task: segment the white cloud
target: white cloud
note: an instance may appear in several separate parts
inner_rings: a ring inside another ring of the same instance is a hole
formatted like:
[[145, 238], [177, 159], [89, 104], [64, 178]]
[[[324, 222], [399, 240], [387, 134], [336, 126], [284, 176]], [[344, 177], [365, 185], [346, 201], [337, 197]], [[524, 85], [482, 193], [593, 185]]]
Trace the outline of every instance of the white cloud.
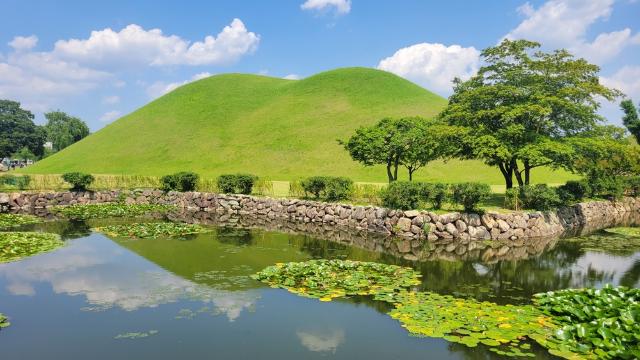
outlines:
[[288, 75], [287, 75], [283, 77], [284, 79], [293, 80], [297, 80], [301, 79], [301, 76], [296, 74], [290, 74]]
[[351, 0], [307, 0], [301, 5], [301, 9], [306, 10], [320, 11], [324, 11], [334, 9], [337, 15], [344, 15], [349, 13], [351, 9]]
[[615, 88], [624, 92], [626, 96], [631, 97], [636, 102], [640, 101], [640, 66], [624, 66], [612, 75], [608, 77], [601, 77], [600, 80], [603, 84], [609, 87]]
[[428, 89], [445, 95], [452, 92], [452, 81], [455, 76], [463, 79], [467, 79], [477, 72], [480, 52], [473, 47], [464, 47], [457, 45], [446, 46], [438, 43], [421, 43], [400, 49], [391, 56], [380, 61], [377, 69], [386, 70], [413, 81]]
[[100, 117], [99, 120], [101, 122], [106, 122], [104, 123], [111, 122], [121, 116], [121, 112], [116, 110], [112, 110], [112, 111], [107, 112]]
[[27, 37], [19, 36], [14, 37], [12, 41], [7, 44], [16, 50], [16, 51], [20, 51], [29, 50], [33, 48], [37, 45], [38, 39], [35, 35], [32, 35]]
[[161, 29], [144, 30], [140, 25], [132, 24], [117, 32], [109, 28], [97, 31], [92, 31], [88, 39], [80, 39], [60, 40], [56, 42], [53, 52], [59, 57], [83, 63], [108, 65], [119, 64], [150, 65], [219, 65], [233, 63], [243, 56], [255, 52], [260, 40], [260, 36], [248, 31], [241, 19], [235, 19], [216, 36], [208, 35], [202, 41], [190, 42], [175, 35], [164, 35]]
[[103, 104], [116, 104], [120, 102], [120, 97], [116, 95], [113, 95], [109, 96], [104, 96], [102, 100]]
[[614, 0], [549, 0], [536, 9], [531, 4], [527, 3], [518, 8], [518, 12], [526, 17], [515, 29], [509, 32], [505, 37], [511, 39], [524, 39], [537, 41], [547, 48], [567, 48], [573, 53], [590, 61], [601, 64], [613, 58], [628, 46], [640, 42], [640, 35], [631, 36], [631, 29], [626, 29], [600, 34], [591, 42], [586, 37], [588, 28], [598, 21], [607, 20], [611, 13]]
[[181, 86], [189, 83], [195, 81], [211, 76], [212, 74], [208, 72], [203, 72], [193, 75], [190, 79], [180, 82], [176, 82], [168, 83], [160, 81], [155, 82], [148, 87], [146, 91], [150, 99], [154, 99], [172, 91]]

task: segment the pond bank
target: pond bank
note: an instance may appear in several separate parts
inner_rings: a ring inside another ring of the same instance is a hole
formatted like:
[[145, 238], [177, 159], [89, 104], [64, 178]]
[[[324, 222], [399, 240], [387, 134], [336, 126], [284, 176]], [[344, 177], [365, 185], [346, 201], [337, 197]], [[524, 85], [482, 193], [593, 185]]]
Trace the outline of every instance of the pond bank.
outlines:
[[325, 232], [345, 230], [382, 235], [371, 237], [370, 248], [379, 247], [410, 260], [423, 259], [437, 253], [463, 255], [469, 252], [481, 251], [483, 259], [488, 260], [501, 257], [518, 249], [526, 255], [532, 247], [539, 251], [539, 239], [579, 235], [614, 226], [633, 225], [640, 222], [640, 199], [628, 197], [618, 201], [598, 201], [583, 203], [546, 212], [517, 212], [506, 214], [488, 212], [484, 214], [451, 213], [439, 215], [428, 211], [401, 211], [371, 206], [363, 206], [290, 199], [277, 199], [251, 196], [193, 192], [185, 193], [170, 192], [166, 194], [159, 190], [118, 191], [78, 192], [20, 193], [0, 194], [0, 210], [45, 213], [47, 208], [57, 205], [109, 203], [113, 202], [165, 204], [175, 205], [186, 212], [206, 214], [194, 218], [209, 218], [221, 223], [240, 218], [259, 219], [262, 225], [273, 223], [283, 228], [282, 223], [305, 224], [304, 229], [321, 229]]

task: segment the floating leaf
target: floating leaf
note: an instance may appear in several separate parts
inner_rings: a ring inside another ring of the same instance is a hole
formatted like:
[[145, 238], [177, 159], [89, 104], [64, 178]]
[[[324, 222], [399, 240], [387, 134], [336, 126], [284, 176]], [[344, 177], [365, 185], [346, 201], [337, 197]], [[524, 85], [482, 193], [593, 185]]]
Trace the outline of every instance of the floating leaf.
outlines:
[[58, 213], [70, 219], [74, 219], [81, 220], [95, 218], [124, 217], [131, 217], [140, 216], [152, 213], [165, 213], [174, 208], [175, 206], [150, 204], [130, 204], [130, 205], [115, 203], [107, 203], [103, 204], [82, 204], [63, 206], [57, 206], [51, 209], [53, 212]]
[[18, 260], [30, 256], [55, 249], [64, 245], [64, 243], [57, 234], [33, 232], [0, 232], [0, 263]]
[[155, 238], [163, 236], [181, 236], [208, 232], [212, 231], [199, 225], [193, 224], [176, 223], [170, 222], [157, 222], [153, 223], [138, 223], [106, 226], [93, 229], [93, 230], [105, 233], [105, 234], [117, 237], [148, 238]]
[[44, 220], [36, 216], [30, 215], [12, 214], [2, 213], [0, 216], [0, 229], [7, 229], [24, 225], [31, 224], [40, 223]]

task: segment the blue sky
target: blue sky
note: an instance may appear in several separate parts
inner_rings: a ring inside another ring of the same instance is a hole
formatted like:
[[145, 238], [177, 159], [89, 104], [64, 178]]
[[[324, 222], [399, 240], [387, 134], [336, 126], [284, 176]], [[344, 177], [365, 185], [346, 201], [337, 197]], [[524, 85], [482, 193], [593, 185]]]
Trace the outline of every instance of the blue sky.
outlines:
[[[337, 67], [354, 66], [376, 67], [393, 72], [444, 96], [451, 93], [450, 81], [454, 76], [469, 77], [480, 66], [479, 51], [503, 38], [525, 38], [542, 42], [547, 50], [562, 47], [601, 66], [602, 81], [625, 92], [636, 101], [640, 101], [640, 0], [456, 1], [293, 0], [271, 1], [112, 1], [108, 2], [3, 0], [3, 20], [0, 24], [0, 98], [16, 99], [36, 114], [38, 122], [43, 122], [42, 112], [59, 109], [80, 117], [96, 130], [168, 91], [191, 80], [214, 74], [233, 72], [265, 74], [271, 76], [300, 78]], [[620, 123], [617, 104], [604, 104], [602, 113], [614, 123]]]

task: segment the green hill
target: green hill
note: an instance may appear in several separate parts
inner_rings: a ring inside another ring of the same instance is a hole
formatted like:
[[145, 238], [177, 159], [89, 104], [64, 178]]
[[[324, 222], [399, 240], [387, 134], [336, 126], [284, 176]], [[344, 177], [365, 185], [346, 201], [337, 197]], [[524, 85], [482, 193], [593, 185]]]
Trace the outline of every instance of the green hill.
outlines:
[[[287, 180], [322, 174], [349, 176], [357, 181], [386, 182], [386, 175], [382, 167], [366, 168], [353, 161], [336, 140], [348, 138], [358, 126], [373, 124], [384, 116], [434, 116], [447, 104], [445, 99], [393, 74], [368, 68], [344, 68], [321, 73], [301, 80], [292, 80], [245, 74], [227, 74], [213, 76], [185, 85], [125, 116], [77, 143], [27, 169], [28, 173], [40, 174], [82, 171], [98, 174], [162, 175], [183, 170], [194, 171], [206, 177], [232, 172], [247, 172], [277, 180]], [[448, 181], [481, 181], [493, 184], [502, 184], [498, 170], [488, 168], [478, 162], [451, 162], [447, 164], [437, 163], [418, 172], [417, 179]], [[546, 174], [540, 174], [533, 180], [547, 180], [550, 171], [538, 170]], [[567, 174], [555, 174], [552, 182], [563, 181]]]

